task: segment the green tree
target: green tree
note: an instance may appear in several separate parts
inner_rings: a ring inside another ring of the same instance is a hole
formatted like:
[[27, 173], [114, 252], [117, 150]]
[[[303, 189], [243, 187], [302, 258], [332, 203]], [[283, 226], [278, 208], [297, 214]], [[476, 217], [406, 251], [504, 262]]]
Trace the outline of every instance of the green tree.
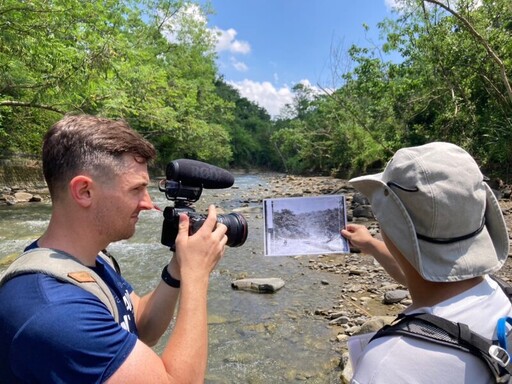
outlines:
[[[358, 173], [370, 167], [378, 167], [399, 147], [419, 144], [439, 140], [455, 142], [476, 154], [480, 161], [490, 169], [511, 163], [511, 131], [509, 88], [509, 77], [512, 49], [510, 35], [511, 3], [507, 1], [484, 1], [482, 6], [476, 6], [476, 2], [463, 0], [456, 2], [457, 10], [449, 8], [434, 0], [408, 0], [395, 19], [387, 19], [378, 25], [387, 42], [379, 49], [352, 46], [347, 53], [354, 64], [352, 69], [343, 73], [341, 87], [330, 94], [328, 103], [317, 111], [332, 111], [324, 117], [336, 116], [338, 128], [344, 131], [348, 141], [348, 152], [354, 157], [350, 173]], [[388, 53], [395, 50], [402, 56], [399, 62], [383, 61], [381, 53]], [[343, 160], [339, 158], [341, 169], [346, 169]]]
[[278, 156], [270, 140], [270, 137], [273, 131], [273, 124], [268, 113], [256, 104], [241, 96], [238, 91], [228, 84], [222, 79], [218, 79], [216, 85], [219, 96], [230, 104], [233, 109], [233, 117], [226, 118], [225, 114], [219, 114], [219, 124], [225, 124], [230, 134], [233, 153], [232, 166], [237, 167], [251, 168], [256, 167], [275, 169], [279, 167], [279, 163]]
[[80, 112], [127, 119], [133, 126], [155, 143], [159, 151], [161, 163], [165, 163], [173, 157], [186, 156], [216, 163], [228, 163], [231, 157], [230, 138], [225, 128], [212, 122], [212, 114], [223, 108], [224, 101], [215, 93], [216, 70], [212, 35], [207, 31], [204, 17], [193, 17], [207, 12], [196, 5], [175, 0], [145, 0], [141, 1], [119, 0], [56, 0], [52, 2], [5, 0], [0, 7], [0, 138], [10, 138], [0, 143], [0, 152], [34, 151], [48, 125], [66, 112]]

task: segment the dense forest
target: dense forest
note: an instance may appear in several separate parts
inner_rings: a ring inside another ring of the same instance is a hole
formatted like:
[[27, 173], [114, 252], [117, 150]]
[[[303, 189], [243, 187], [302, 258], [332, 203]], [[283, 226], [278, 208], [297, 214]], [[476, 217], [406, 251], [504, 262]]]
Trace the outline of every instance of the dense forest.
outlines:
[[[39, 154], [43, 132], [65, 113], [78, 112], [125, 119], [158, 148], [160, 167], [175, 158], [188, 157], [226, 167], [267, 169], [299, 174], [320, 174], [344, 177], [380, 168], [397, 148], [439, 140], [455, 142], [471, 152], [488, 173], [510, 179], [512, 160], [512, 2], [508, 0], [404, 0], [402, 8], [390, 19], [382, 20], [378, 27], [384, 43], [373, 48], [352, 46], [345, 50], [333, 48], [331, 54], [333, 86], [324, 86], [321, 94], [302, 84], [295, 84], [293, 102], [285, 107], [279, 117], [272, 119], [264, 109], [244, 98], [223, 79], [215, 63], [215, 38], [203, 20], [187, 16], [188, 6], [200, 7], [206, 18], [215, 10], [180, 0], [1, 0], [0, 5], [0, 156]], [[401, 60], [383, 60], [390, 51]]]

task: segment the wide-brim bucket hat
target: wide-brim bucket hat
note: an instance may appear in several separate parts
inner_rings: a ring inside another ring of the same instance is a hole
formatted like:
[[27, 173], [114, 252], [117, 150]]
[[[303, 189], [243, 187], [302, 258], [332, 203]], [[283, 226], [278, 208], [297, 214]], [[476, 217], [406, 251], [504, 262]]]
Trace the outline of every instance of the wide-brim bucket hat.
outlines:
[[465, 150], [451, 143], [436, 142], [425, 145], [401, 149], [397, 151], [382, 173], [354, 178], [349, 181], [355, 188], [368, 197], [374, 214], [383, 232], [424, 279], [438, 282], [459, 281], [495, 272], [500, 269], [507, 259], [509, 250], [509, 240], [506, 225], [496, 197], [486, 182], [476, 162]]

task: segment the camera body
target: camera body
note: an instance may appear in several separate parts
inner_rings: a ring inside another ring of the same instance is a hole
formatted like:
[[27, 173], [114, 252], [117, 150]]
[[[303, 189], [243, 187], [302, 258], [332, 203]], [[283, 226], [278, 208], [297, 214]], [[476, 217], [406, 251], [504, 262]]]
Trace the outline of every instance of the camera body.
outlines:
[[[189, 215], [189, 236], [198, 231], [206, 219], [207, 215], [196, 213], [192, 206], [194, 202], [198, 201], [204, 188], [209, 188], [213, 189], [230, 187], [234, 182], [233, 176], [227, 171], [209, 164], [189, 159], [181, 159], [169, 163], [166, 170], [166, 179], [161, 181], [159, 185], [159, 190], [165, 193], [167, 199], [172, 201], [172, 205], [165, 208], [163, 214], [164, 218], [161, 237], [161, 243], [174, 251], [176, 238], [179, 230], [179, 216], [183, 213]], [[217, 215], [217, 222], [226, 225], [227, 229], [226, 234], [228, 238], [227, 245], [233, 247], [238, 247], [245, 243], [248, 232], [247, 222], [243, 216], [237, 213]]]

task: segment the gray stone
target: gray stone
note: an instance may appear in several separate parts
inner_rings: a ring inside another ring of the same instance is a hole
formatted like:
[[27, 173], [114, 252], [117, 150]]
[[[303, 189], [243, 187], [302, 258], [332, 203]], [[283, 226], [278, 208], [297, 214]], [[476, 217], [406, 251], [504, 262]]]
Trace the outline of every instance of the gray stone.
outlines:
[[260, 293], [273, 293], [282, 288], [286, 284], [283, 280], [279, 278], [247, 278], [233, 281], [231, 285], [233, 289], [242, 290]]
[[356, 192], [353, 194], [352, 203], [354, 206], [363, 205], [369, 205], [369, 201], [367, 197], [361, 193], [360, 192]]
[[362, 205], [354, 208], [352, 212], [353, 216], [356, 217], [361, 218], [361, 217], [370, 219], [374, 219], [374, 216], [370, 205]]
[[341, 316], [336, 318], [335, 318], [329, 322], [330, 325], [337, 324], [348, 324], [350, 320], [350, 318], [346, 316]]
[[33, 202], [42, 202], [42, 197], [39, 195], [33, 195], [31, 199], [28, 201]]
[[15, 198], [17, 202], [29, 202], [33, 197], [33, 195], [29, 193], [23, 192], [16, 192], [14, 195]]
[[342, 369], [341, 382], [343, 384], [349, 384], [351, 381], [353, 374], [353, 370], [348, 352], [344, 352], [342, 355], [340, 363], [340, 368]]
[[384, 297], [384, 301], [383, 299], [384, 304], [393, 304], [398, 303], [407, 298], [409, 294], [408, 291], [404, 290], [394, 290], [386, 292], [385, 291]]
[[11, 206], [16, 204], [17, 202], [14, 196], [10, 195], [6, 195], [8, 196], [5, 196], [5, 200], [6, 204]]
[[358, 334], [364, 334], [378, 331], [380, 329], [385, 325], [389, 324], [396, 318], [393, 316], [377, 316], [373, 317], [362, 325], [359, 330]]

